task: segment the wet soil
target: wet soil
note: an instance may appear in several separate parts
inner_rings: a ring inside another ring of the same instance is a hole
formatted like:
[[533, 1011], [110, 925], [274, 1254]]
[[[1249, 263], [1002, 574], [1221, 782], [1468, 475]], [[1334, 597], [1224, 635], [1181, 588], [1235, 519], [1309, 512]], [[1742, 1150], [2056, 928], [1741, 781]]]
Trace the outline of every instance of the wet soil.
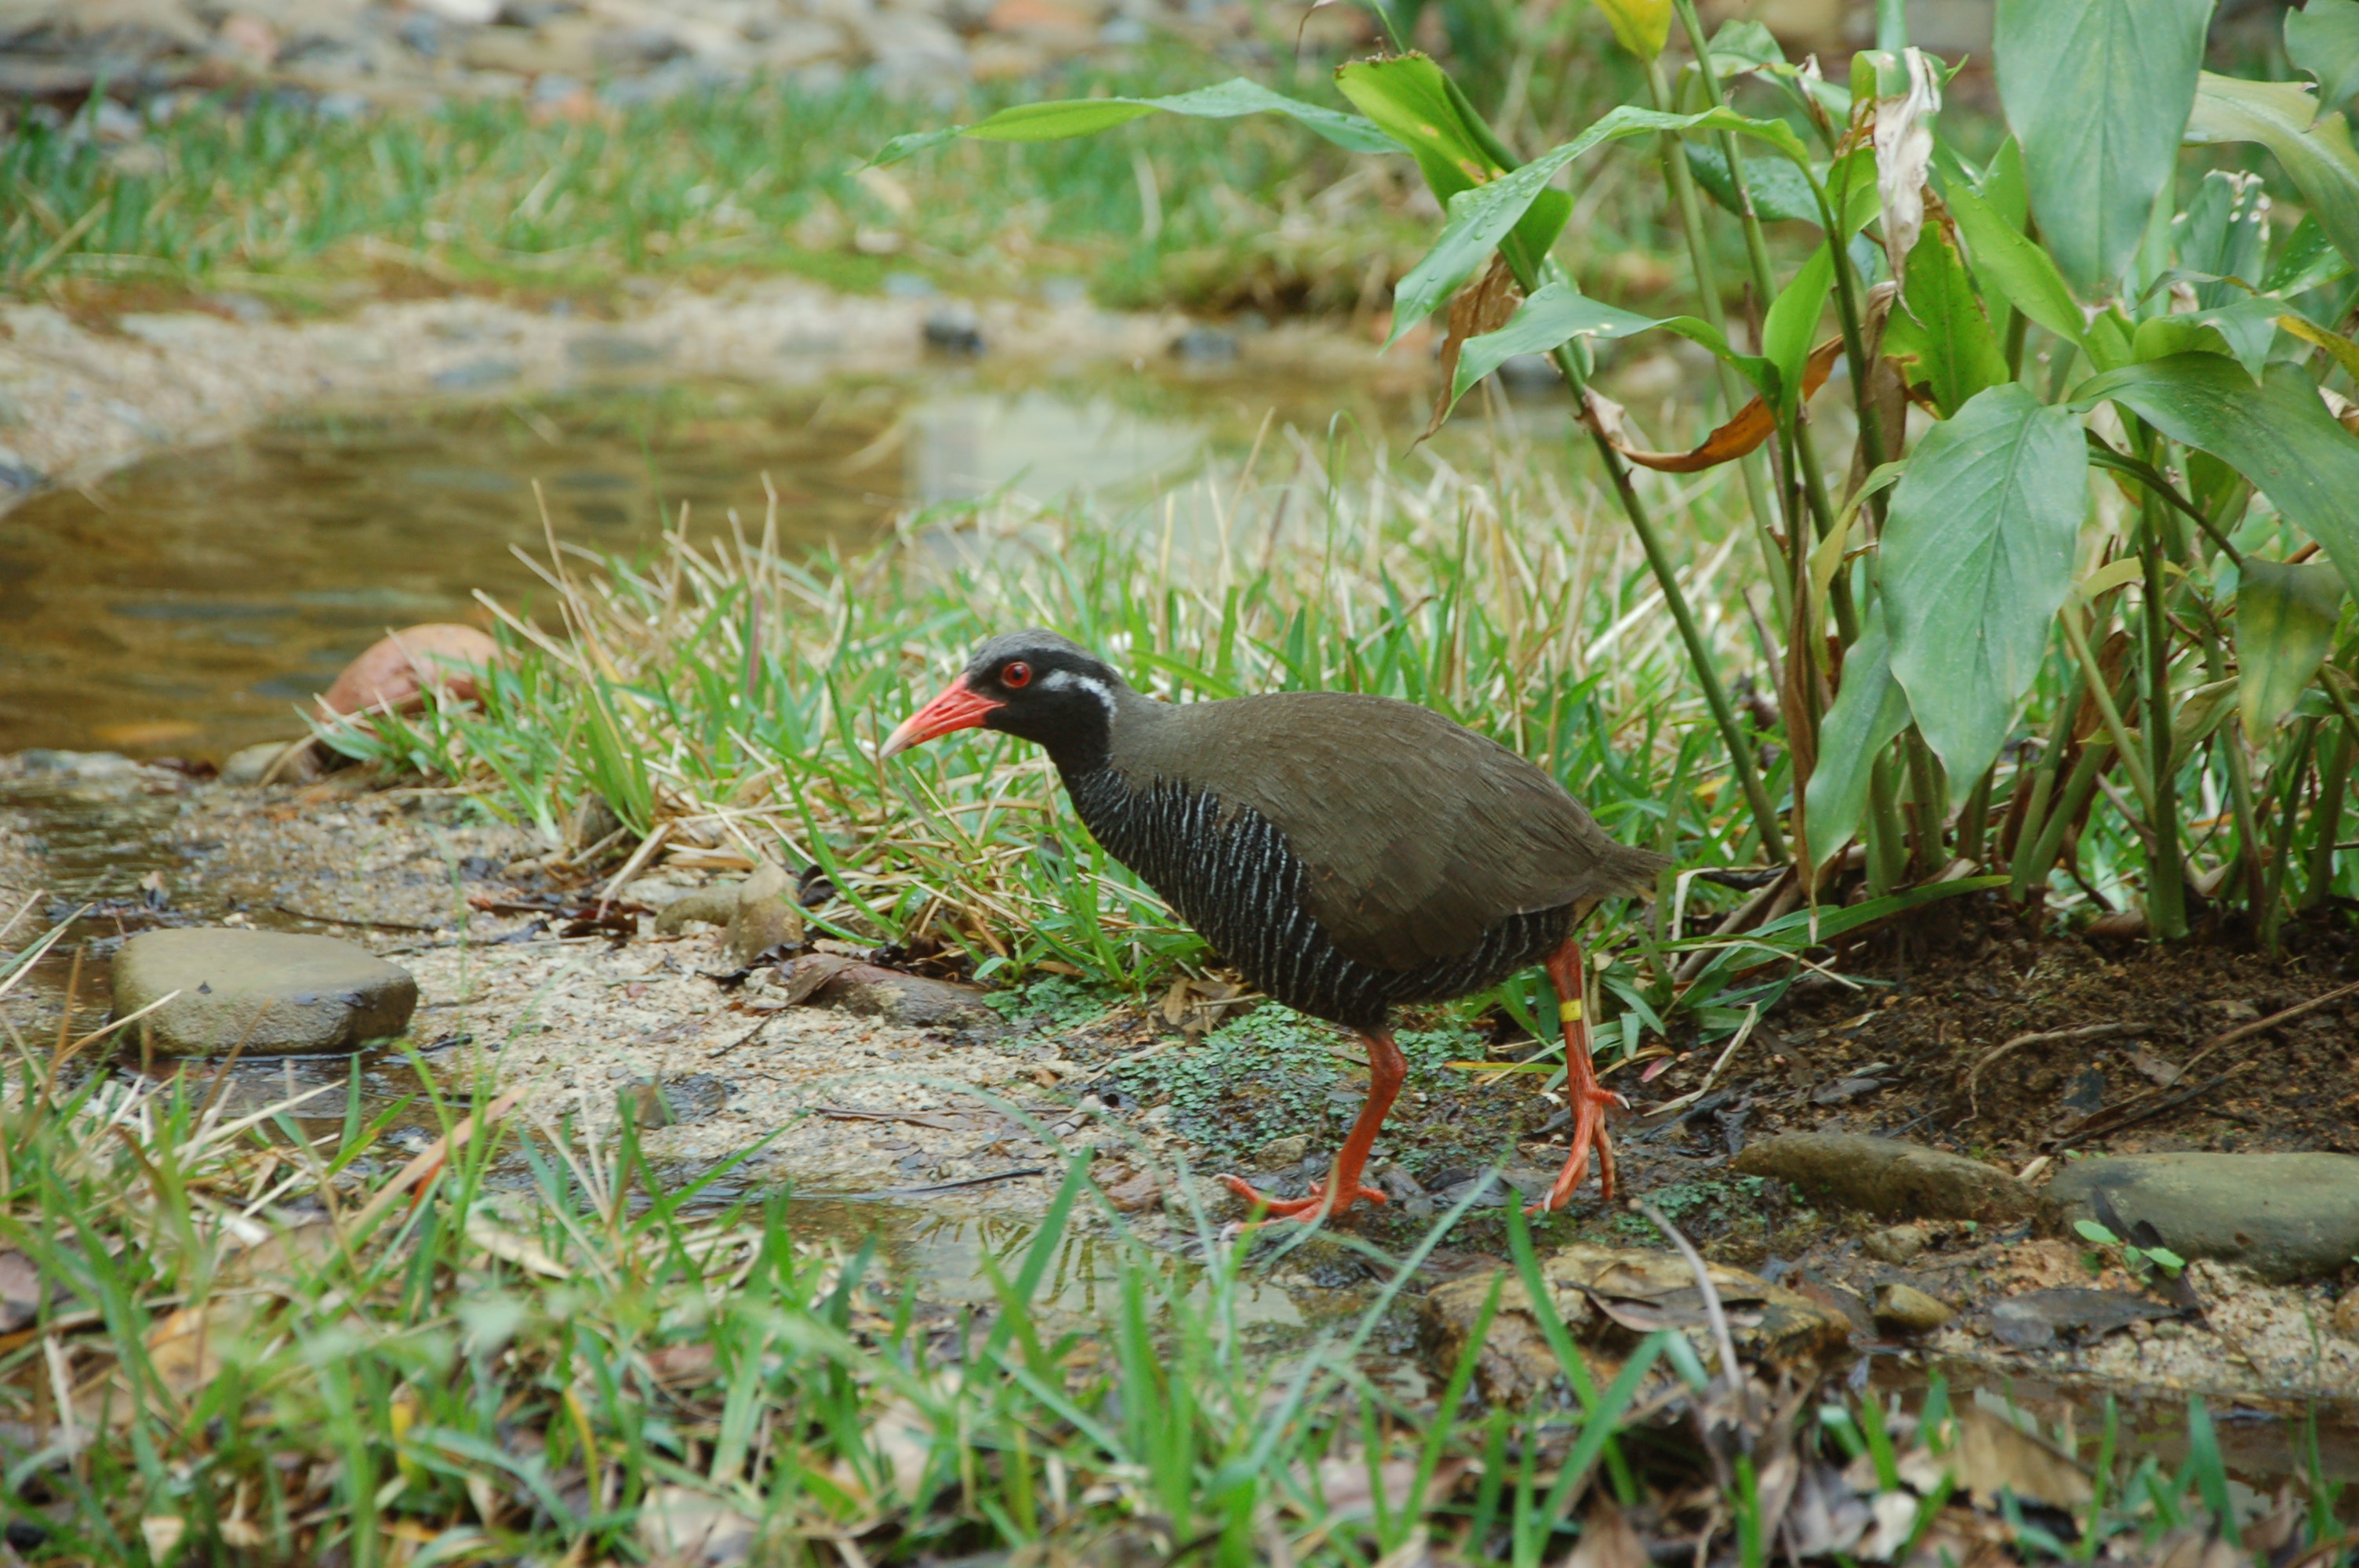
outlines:
[[[2277, 957], [2222, 946], [2159, 947], [2025, 936], [1994, 907], [1973, 911], [1951, 938], [1909, 957], [1863, 955], [1849, 965], [1862, 989], [1826, 984], [1798, 989], [1756, 1032], [1739, 1064], [1754, 1134], [1806, 1130], [1908, 1137], [2019, 1171], [2035, 1159], [2076, 1149], [2093, 1152], [2324, 1151], [2359, 1154], [2359, 992], [2223, 1045], [2189, 1077], [2180, 1069], [2220, 1037], [2336, 989], [2354, 978], [2346, 939], [2303, 932], [2305, 950]], [[1698, 1052], [1656, 1080], [1670, 1095], [1695, 1087], [1711, 1056]], [[2031, 1041], [1993, 1056], [2025, 1035], [2080, 1035]], [[2201, 1090], [2167, 1108], [2156, 1103]]]

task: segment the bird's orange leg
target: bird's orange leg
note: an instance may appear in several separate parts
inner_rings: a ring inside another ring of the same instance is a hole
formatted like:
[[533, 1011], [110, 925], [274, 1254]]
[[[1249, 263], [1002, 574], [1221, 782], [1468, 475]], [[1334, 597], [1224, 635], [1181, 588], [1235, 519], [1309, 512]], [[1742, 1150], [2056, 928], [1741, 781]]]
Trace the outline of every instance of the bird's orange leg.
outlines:
[[1590, 1033], [1585, 1012], [1585, 957], [1577, 941], [1570, 937], [1548, 959], [1545, 967], [1560, 998], [1568, 1070], [1567, 1100], [1572, 1118], [1572, 1141], [1568, 1160], [1546, 1198], [1527, 1211], [1535, 1215], [1561, 1209], [1586, 1175], [1593, 1141], [1599, 1160], [1601, 1195], [1610, 1202], [1616, 1188], [1614, 1160], [1603, 1117], [1605, 1108], [1627, 1105], [1620, 1095], [1603, 1089], [1594, 1072], [1590, 1047]]
[[1224, 1184], [1256, 1210], [1276, 1217], [1319, 1220], [1343, 1214], [1356, 1201], [1386, 1203], [1385, 1193], [1361, 1184], [1360, 1178], [1379, 1130], [1406, 1078], [1406, 1062], [1388, 1028], [1364, 1033], [1369, 1054], [1371, 1084], [1364, 1107], [1334, 1163], [1329, 1179], [1300, 1200], [1277, 1200], [1262, 1194], [1239, 1176], [1223, 1176]]

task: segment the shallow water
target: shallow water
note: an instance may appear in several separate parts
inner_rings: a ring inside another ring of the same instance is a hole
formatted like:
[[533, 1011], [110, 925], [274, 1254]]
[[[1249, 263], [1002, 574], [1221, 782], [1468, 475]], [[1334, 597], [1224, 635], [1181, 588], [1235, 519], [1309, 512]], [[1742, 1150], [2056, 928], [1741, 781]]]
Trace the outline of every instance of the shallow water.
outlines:
[[972, 500], [1006, 489], [1050, 502], [1082, 492], [1110, 516], [1150, 516], [1149, 497], [1221, 454], [1243, 458], [1268, 415], [1317, 430], [1340, 406], [1362, 431], [1416, 432], [1415, 400], [1266, 377], [1192, 378], [1138, 371], [1080, 381], [946, 367], [921, 379], [835, 383], [796, 391], [736, 385], [612, 386], [553, 396], [310, 416], [203, 449], [161, 453], [85, 488], [38, 494], [0, 517], [0, 752], [39, 747], [217, 758], [241, 745], [300, 732], [293, 710], [386, 629], [430, 620], [484, 620], [474, 591], [529, 607], [540, 584], [517, 551], [546, 558], [549, 539], [629, 556], [688, 507], [693, 531], [725, 528], [731, 512], [756, 535], [774, 490], [783, 546], [796, 552], [872, 542], [903, 509]]

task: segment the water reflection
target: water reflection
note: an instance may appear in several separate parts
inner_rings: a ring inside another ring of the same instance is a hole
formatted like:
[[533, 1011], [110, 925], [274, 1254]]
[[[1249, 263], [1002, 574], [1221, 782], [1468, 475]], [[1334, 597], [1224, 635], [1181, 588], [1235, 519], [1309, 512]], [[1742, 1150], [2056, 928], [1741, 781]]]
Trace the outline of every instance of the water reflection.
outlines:
[[549, 537], [625, 554], [646, 547], [667, 523], [723, 528], [731, 511], [757, 527], [773, 492], [788, 550], [864, 545], [905, 505], [966, 502], [1006, 490], [1050, 505], [1089, 496], [1103, 514], [1210, 533], [1207, 487], [1185, 483], [1216, 452], [1242, 459], [1271, 416], [1315, 429], [1341, 405], [1364, 434], [1415, 428], [1416, 400], [1284, 381], [1245, 388], [1153, 380], [998, 386], [965, 373], [924, 383], [837, 383], [795, 389], [718, 385], [607, 388], [523, 402], [481, 402], [301, 418], [208, 449], [160, 454], [84, 489], [49, 492], [0, 516], [0, 753], [34, 746], [206, 756], [289, 733], [294, 708], [391, 625], [481, 616], [474, 592], [530, 605], [542, 587], [516, 552], [545, 555]]

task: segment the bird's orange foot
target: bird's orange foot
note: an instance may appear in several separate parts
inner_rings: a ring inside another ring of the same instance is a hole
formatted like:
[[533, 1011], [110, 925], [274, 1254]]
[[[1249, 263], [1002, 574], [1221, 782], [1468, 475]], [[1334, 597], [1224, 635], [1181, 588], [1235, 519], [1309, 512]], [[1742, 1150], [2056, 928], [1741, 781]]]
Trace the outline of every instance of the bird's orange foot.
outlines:
[[1587, 1174], [1593, 1143], [1599, 1156], [1601, 1197], [1611, 1202], [1616, 1188], [1614, 1160], [1603, 1114], [1607, 1108], [1628, 1108], [1625, 1098], [1593, 1084], [1584, 1090], [1573, 1091], [1573, 1139], [1567, 1162], [1544, 1199], [1526, 1208], [1527, 1217], [1556, 1212], [1566, 1205]]
[[1231, 1175], [1222, 1178], [1230, 1190], [1241, 1197], [1264, 1218], [1312, 1219], [1343, 1214], [1355, 1200], [1379, 1204], [1388, 1201], [1386, 1193], [1356, 1184], [1330, 1207], [1326, 1183], [1320, 1184], [1305, 1197], [1293, 1200], [1277, 1199], [1262, 1193], [1242, 1178]]

